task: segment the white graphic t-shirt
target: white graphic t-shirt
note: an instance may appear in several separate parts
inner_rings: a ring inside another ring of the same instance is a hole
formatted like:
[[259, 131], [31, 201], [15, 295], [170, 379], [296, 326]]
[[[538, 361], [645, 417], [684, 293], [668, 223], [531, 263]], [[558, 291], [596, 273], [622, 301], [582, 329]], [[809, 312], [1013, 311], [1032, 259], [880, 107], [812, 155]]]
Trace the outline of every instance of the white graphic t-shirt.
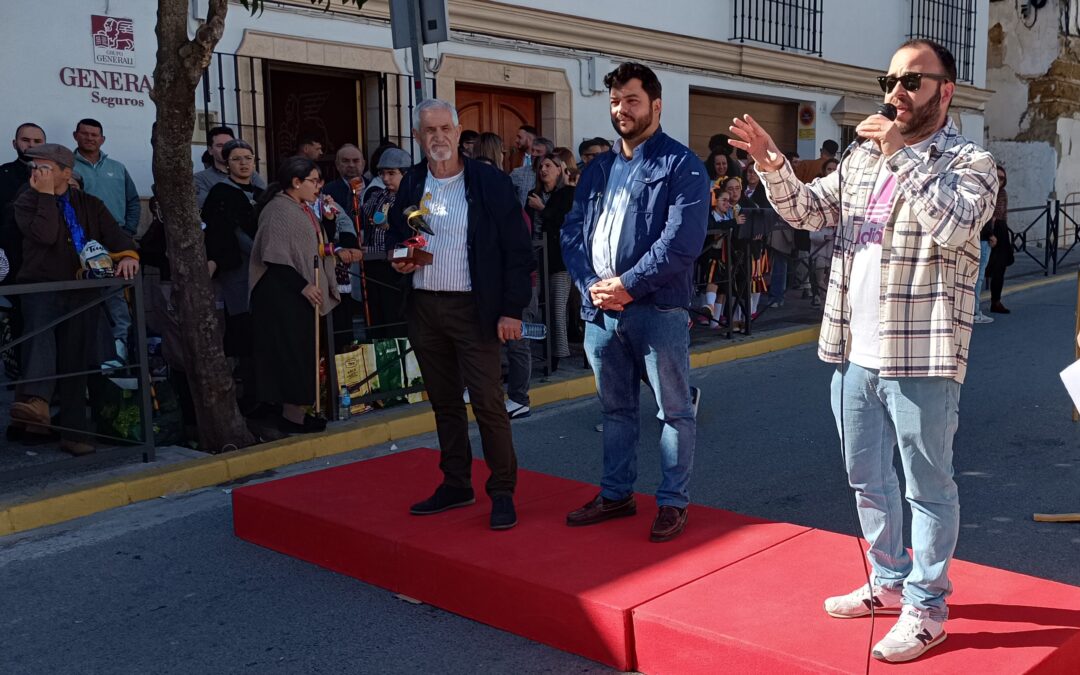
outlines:
[[[849, 360], [863, 368], [880, 370], [880, 331], [882, 243], [885, 231], [890, 221], [897, 192], [896, 177], [886, 166], [885, 159], [882, 158], [876, 183], [860, 230], [856, 233], [848, 296], [851, 338]], [[930, 138], [911, 147], [922, 156], [929, 148]]]

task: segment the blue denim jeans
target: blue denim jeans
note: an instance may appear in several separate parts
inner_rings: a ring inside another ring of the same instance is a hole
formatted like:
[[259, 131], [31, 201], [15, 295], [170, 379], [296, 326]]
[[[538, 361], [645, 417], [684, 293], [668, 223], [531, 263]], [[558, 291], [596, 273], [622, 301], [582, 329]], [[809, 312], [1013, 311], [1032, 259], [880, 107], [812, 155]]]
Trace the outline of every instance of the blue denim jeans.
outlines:
[[[935, 620], [947, 619], [946, 599], [952, 590], [947, 574], [959, 534], [959, 498], [953, 475], [953, 440], [957, 427], [960, 384], [950, 379], [938, 377], [882, 378], [877, 372], [851, 363], [835, 371], [832, 381], [832, 406], [839, 431], [841, 427], [841, 380], [843, 384], [843, 425], [844, 453], [849, 483], [856, 493], [856, 503], [863, 533], [869, 544], [868, 556], [878, 585], [903, 589], [904, 602], [928, 611]], [[913, 555], [908, 554], [903, 541], [903, 513], [898, 478], [893, 464], [894, 450], [899, 447], [906, 484], [905, 496], [912, 510], [911, 539]]]
[[980, 241], [980, 259], [976, 284], [974, 290], [976, 298], [976, 313], [978, 313], [979, 305], [978, 299], [983, 289], [986, 269], [988, 264], [991, 251], [990, 241]]
[[768, 297], [770, 301], [783, 301], [786, 293], [788, 272], [788, 257], [780, 253], [774, 253], [770, 252], [772, 267], [768, 290]]
[[636, 454], [639, 435], [639, 392], [642, 374], [646, 375], [654, 393], [663, 427], [660, 438], [660, 456], [663, 475], [656, 496], [658, 505], [685, 508], [689, 502], [688, 484], [694, 456], [696, 425], [690, 400], [689, 375], [689, 315], [683, 308], [662, 309], [652, 305], [632, 303], [623, 312], [602, 312], [595, 322], [587, 322], [584, 347], [594, 374], [603, 417], [603, 476], [601, 482], [601, 496], [614, 501], [632, 494], [637, 475]]

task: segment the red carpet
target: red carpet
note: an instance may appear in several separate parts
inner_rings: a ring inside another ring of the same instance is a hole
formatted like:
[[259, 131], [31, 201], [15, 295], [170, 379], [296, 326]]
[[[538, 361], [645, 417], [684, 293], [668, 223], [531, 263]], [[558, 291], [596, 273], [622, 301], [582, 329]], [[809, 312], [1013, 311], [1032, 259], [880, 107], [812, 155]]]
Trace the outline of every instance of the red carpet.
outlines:
[[[639, 669], [651, 675], [715, 673], [719, 662], [730, 672], [785, 673], [864, 673], [870, 619], [832, 619], [821, 608], [824, 597], [854, 589], [865, 580], [858, 559], [859, 551], [852, 537], [814, 530], [671, 592], [633, 610]], [[1080, 674], [1080, 588], [956, 560], [949, 570], [955, 591], [950, 598], [950, 619], [946, 624], [947, 640], [916, 661], [900, 665], [872, 661], [871, 672], [902, 672], [906, 675], [977, 673], [984, 674], [1056, 673]], [[878, 616], [873, 640], [881, 639], [896, 620], [895, 616]]]
[[[234, 490], [234, 531], [242, 538], [491, 625], [620, 668], [650, 672], [862, 672], [869, 621], [831, 620], [820, 609], [823, 596], [857, 586], [862, 573], [853, 539], [693, 505], [686, 534], [672, 542], [652, 545], [646, 538], [656, 507], [651, 497], [638, 495], [638, 515], [588, 528], [566, 528], [564, 515], [596, 494], [595, 486], [521, 470], [516, 498], [520, 524], [512, 530], [494, 533], [486, 527], [490, 505], [481, 488], [488, 471], [481, 461], [473, 466], [478, 505], [428, 517], [409, 516], [407, 506], [429, 495], [440, 480], [437, 452], [420, 449]], [[958, 561], [948, 640], [922, 660], [905, 666], [905, 672], [1076, 673], [1080, 657], [1080, 589]], [[879, 618], [877, 634], [885, 634], [893, 618]]]

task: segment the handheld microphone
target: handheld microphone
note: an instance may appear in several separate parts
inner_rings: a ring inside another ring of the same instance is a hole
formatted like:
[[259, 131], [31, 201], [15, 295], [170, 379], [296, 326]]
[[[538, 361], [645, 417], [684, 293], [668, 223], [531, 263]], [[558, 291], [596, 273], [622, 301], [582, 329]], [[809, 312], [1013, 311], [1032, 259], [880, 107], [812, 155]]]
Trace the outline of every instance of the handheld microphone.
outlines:
[[413, 230], [434, 236], [434, 233], [424, 218], [428, 211], [415, 206], [408, 206], [403, 211], [408, 224]]
[[897, 108], [892, 104], [886, 102], [879, 105], [875, 113], [875, 114], [879, 114], [887, 118], [891, 121], [895, 121], [898, 113]]

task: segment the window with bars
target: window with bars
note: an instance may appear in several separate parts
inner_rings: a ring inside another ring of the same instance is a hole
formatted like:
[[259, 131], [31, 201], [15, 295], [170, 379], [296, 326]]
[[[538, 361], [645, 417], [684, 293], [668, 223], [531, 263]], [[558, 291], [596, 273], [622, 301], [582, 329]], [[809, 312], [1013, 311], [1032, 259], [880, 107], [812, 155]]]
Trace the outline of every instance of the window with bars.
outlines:
[[734, 17], [732, 41], [760, 43], [778, 47], [782, 50], [792, 50], [821, 56], [821, 39], [823, 0], [734, 0]]
[[912, 0], [912, 8], [910, 24], [910, 38], [930, 39], [943, 45], [952, 53], [956, 61], [957, 71], [957, 79], [962, 82], [972, 83], [974, 74], [974, 60], [976, 36], [976, 12], [977, 0]]

